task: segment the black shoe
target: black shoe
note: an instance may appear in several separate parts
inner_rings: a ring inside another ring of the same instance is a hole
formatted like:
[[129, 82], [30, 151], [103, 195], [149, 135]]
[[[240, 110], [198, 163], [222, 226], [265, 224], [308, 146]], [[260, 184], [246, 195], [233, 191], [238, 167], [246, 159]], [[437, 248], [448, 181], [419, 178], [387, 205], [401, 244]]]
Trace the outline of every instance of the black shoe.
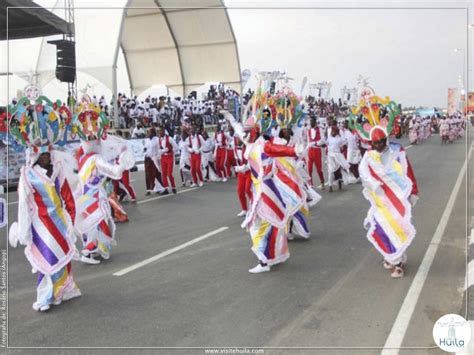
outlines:
[[177, 192], [176, 188], [174, 188], [172, 189], [173, 193], [173, 194], [177, 194]]
[[162, 196], [167, 195], [169, 194], [168, 190], [165, 190], [159, 194]]
[[145, 195], [147, 195], [147, 196], [151, 194], [150, 190], [149, 192], [148, 190]]

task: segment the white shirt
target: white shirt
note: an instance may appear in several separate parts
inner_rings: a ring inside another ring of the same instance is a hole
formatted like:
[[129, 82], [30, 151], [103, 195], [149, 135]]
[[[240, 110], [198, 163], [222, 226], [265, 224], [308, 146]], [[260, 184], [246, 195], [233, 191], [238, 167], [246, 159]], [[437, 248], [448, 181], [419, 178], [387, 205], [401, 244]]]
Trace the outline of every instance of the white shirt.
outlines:
[[196, 135], [196, 134], [193, 136], [191, 136], [187, 138], [188, 142], [191, 141], [190, 148], [190, 152], [193, 153], [200, 154], [201, 150], [200, 147], [201, 145], [201, 149], [204, 142], [204, 140], [202, 136], [200, 135]]
[[137, 117], [137, 110], [132, 108], [132, 109], [129, 110], [129, 115], [132, 119], [133, 118]]
[[[310, 127], [307, 134], [308, 144], [309, 144], [313, 143], [313, 140], [316, 139], [317, 133], [317, 129], [319, 128], [314, 128]], [[325, 139], [323, 133], [321, 129], [319, 129], [320, 133], [320, 139], [319, 140], [315, 142], [317, 146], [321, 146], [321, 145], [325, 144]]]
[[132, 132], [132, 137], [137, 138], [138, 138], [138, 135], [143, 135], [145, 134], [145, 130], [144, 132], [143, 128], [139, 128], [135, 127]]
[[341, 136], [338, 135], [334, 137], [333, 136], [329, 136], [327, 140], [328, 150], [328, 152], [335, 153], [341, 153], [341, 147], [347, 143], [346, 139], [341, 137]]
[[206, 152], [207, 153], [212, 152], [214, 147], [214, 143], [212, 139], [208, 138], [207, 141], [206, 139], [202, 145], [202, 152]]
[[348, 148], [349, 150], [354, 149], [358, 149], [358, 145], [359, 139], [358, 135], [349, 131], [348, 132], [347, 138]]
[[164, 137], [160, 137], [158, 138], [158, 142], [161, 143], [159, 149], [160, 147], [160, 153], [163, 154], [170, 153], [168, 150], [168, 148], [166, 142], [168, 138], [168, 140], [172, 147], [173, 151], [177, 151], [179, 148], [174, 139], [171, 137], [165, 135]]
[[179, 143], [180, 157], [180, 161], [188, 161], [189, 159], [190, 152], [189, 151], [189, 142], [187, 138], [185, 140], [181, 140]]
[[159, 114], [157, 109], [154, 106], [151, 110], [150, 108], [150, 114], [154, 123], [158, 122], [157, 121], [158, 115]]
[[225, 138], [226, 142], [228, 142], [230, 138], [230, 137], [227, 133], [223, 133], [221, 130], [221, 132], [217, 132], [214, 139], [216, 140], [216, 147], [220, 147], [219, 148], [223, 146], [223, 135]]
[[235, 146], [235, 137], [229, 135], [227, 139], [227, 149], [230, 150], [234, 150]]
[[158, 143], [158, 139], [155, 135], [155, 137], [146, 139], [145, 142], [144, 146], [146, 150], [145, 151], [145, 157], [153, 158], [154, 157], [158, 155], [158, 148], [159, 150]]

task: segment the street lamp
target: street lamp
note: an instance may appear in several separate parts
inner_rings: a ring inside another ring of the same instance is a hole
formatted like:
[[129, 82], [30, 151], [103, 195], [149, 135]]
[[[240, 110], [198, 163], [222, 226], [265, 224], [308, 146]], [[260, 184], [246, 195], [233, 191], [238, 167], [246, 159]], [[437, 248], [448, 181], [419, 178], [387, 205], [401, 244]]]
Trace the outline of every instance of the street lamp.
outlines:
[[467, 106], [467, 93], [466, 74], [465, 68], [466, 62], [465, 53], [465, 49], [463, 48], [455, 48], [454, 51], [456, 53], [461, 53], [462, 55], [463, 62], [462, 67], [463, 72], [462, 77], [462, 85], [461, 96], [464, 96], [463, 110], [463, 114], [464, 114]]

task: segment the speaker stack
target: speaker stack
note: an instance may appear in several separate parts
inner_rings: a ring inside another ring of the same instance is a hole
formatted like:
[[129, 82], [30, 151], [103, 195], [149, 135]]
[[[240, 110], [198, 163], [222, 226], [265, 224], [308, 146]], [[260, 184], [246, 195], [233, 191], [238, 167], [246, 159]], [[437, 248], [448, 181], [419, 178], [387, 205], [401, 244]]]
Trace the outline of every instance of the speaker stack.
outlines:
[[75, 42], [68, 40], [56, 40], [47, 42], [51, 44], [56, 45], [57, 51], [56, 77], [60, 82], [74, 83], [76, 79], [76, 67], [75, 46]]

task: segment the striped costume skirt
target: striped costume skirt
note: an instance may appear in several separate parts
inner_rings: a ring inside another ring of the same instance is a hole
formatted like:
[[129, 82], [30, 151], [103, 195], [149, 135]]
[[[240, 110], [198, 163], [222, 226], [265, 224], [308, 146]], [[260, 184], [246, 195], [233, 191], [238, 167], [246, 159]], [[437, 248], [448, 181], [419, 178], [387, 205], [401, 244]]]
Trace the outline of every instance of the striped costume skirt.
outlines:
[[37, 289], [37, 295], [36, 306], [41, 307], [53, 304], [58, 304], [64, 301], [80, 296], [81, 293], [74, 280], [71, 268], [71, 263], [68, 264], [55, 273], [51, 275], [44, 274], [39, 272], [38, 274]]
[[268, 222], [256, 217], [255, 219], [249, 227], [249, 231], [252, 239], [252, 250], [260, 261], [269, 265], [281, 263], [287, 260], [290, 256], [288, 246], [287, 236], [284, 229], [273, 226]]
[[310, 233], [309, 228], [307, 223], [307, 219], [309, 216], [309, 211], [306, 207], [302, 207], [301, 209], [294, 214], [292, 218], [290, 223], [291, 225], [290, 232], [298, 235], [306, 239], [309, 239], [310, 235]]

